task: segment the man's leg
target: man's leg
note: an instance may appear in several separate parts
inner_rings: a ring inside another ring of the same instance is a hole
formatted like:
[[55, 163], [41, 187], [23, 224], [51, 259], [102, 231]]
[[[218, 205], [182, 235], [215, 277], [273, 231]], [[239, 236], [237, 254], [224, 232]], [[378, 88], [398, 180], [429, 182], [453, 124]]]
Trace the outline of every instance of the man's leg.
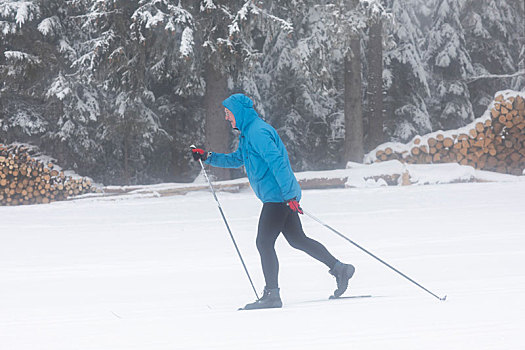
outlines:
[[353, 265], [342, 263], [332, 256], [322, 244], [310, 238], [305, 235], [299, 217], [297, 213], [293, 213], [287, 208], [290, 212], [284, 225], [283, 234], [287, 240], [293, 247], [301, 250], [318, 260], [322, 262], [330, 268], [330, 273], [336, 278], [337, 288], [334, 292], [333, 297], [337, 298], [345, 292], [348, 286], [349, 279], [353, 276], [355, 269]]
[[303, 251], [319, 261], [325, 264], [329, 269], [333, 268], [338, 260], [326, 249], [326, 247], [317, 241], [306, 236], [302, 228], [302, 227], [298, 213], [293, 212], [283, 203], [283, 209], [288, 212], [288, 214], [282, 231], [284, 236], [290, 245], [295, 248]]
[[264, 276], [266, 284], [266, 288], [273, 289], [278, 288], [278, 277], [279, 265], [274, 246], [277, 238], [283, 228], [287, 215], [286, 211], [283, 211], [280, 203], [264, 203], [263, 208], [260, 215], [258, 227], [258, 232], [256, 242], [257, 248], [259, 252]]

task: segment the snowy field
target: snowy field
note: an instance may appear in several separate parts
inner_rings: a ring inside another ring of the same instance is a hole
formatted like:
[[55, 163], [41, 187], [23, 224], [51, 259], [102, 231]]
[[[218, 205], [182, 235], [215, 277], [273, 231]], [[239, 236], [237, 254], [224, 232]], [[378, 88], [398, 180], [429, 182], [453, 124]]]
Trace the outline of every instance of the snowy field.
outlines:
[[[402, 271], [438, 295], [449, 295], [445, 303], [436, 299], [307, 217], [302, 217], [306, 233], [323, 242], [335, 256], [356, 266], [356, 273], [345, 296], [357, 297], [328, 301], [336, 282], [323, 265], [288, 246], [282, 237], [276, 242], [281, 265], [280, 283], [284, 309], [252, 311], [235, 311], [255, 298], [211, 195], [204, 191], [164, 198], [106, 199], [88, 199], [44, 205], [0, 207], [0, 350], [241, 349], [525, 349], [525, 233], [524, 224], [525, 182], [511, 183], [476, 183], [420, 186], [304, 191], [302, 204], [304, 208]], [[220, 200], [259, 293], [264, 286], [255, 244], [255, 233], [261, 205], [249, 189], [241, 193], [219, 193]]]

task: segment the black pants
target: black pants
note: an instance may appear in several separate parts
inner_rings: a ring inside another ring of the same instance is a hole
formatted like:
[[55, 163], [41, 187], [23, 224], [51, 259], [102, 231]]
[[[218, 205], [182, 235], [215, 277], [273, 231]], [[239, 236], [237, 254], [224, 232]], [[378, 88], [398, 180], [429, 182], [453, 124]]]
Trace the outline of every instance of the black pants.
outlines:
[[260, 256], [267, 289], [278, 288], [278, 275], [279, 265], [274, 246], [278, 236], [282, 232], [285, 238], [292, 247], [303, 251], [326, 265], [332, 269], [337, 261], [322, 244], [306, 236], [302, 228], [298, 213], [292, 212], [285, 203], [264, 203], [259, 221], [256, 243]]

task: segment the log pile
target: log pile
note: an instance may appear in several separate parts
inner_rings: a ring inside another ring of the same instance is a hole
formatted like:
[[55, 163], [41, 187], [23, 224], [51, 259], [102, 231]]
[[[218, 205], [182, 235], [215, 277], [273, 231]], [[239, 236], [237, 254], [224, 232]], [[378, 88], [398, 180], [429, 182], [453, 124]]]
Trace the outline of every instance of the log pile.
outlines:
[[0, 144], [0, 205], [13, 205], [43, 203], [48, 203], [53, 201], [64, 200], [71, 196], [83, 194], [96, 191], [89, 179], [83, 178], [75, 179], [64, 174], [64, 172], [56, 168], [54, 164], [50, 162], [46, 164], [34, 157], [35, 153], [35, 149], [24, 145], [6, 145]]
[[525, 164], [525, 98], [517, 94], [513, 96], [505, 96], [500, 93], [495, 99], [486, 115], [478, 119], [467, 127], [452, 131], [432, 133], [428, 135], [415, 137], [406, 147], [397, 147], [391, 144], [385, 144], [384, 147], [379, 146], [375, 151], [375, 157], [371, 160], [377, 162], [395, 159], [411, 164], [456, 162], [463, 165], [469, 165], [477, 169], [492, 171], [516, 175], [522, 175]]

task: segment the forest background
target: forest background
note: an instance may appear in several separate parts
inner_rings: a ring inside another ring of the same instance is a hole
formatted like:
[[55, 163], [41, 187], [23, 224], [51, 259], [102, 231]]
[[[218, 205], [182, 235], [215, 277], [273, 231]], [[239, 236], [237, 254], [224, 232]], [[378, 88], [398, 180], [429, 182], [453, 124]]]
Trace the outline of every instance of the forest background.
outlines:
[[[498, 89], [525, 90], [525, 6], [523, 0], [368, 0], [324, 1], [302, 0], [265, 1], [249, 0], [0, 0], [0, 143], [23, 142], [38, 146], [41, 152], [56, 158], [60, 165], [105, 184], [130, 184], [193, 180], [200, 169], [189, 157], [189, 145], [196, 144], [217, 152], [230, 152], [236, 149], [236, 135], [225, 120], [221, 101], [231, 93], [242, 92], [253, 98], [259, 115], [276, 128], [286, 145], [295, 171], [342, 168], [348, 160], [362, 161], [364, 154], [384, 141], [407, 141], [419, 134], [466, 125], [485, 110]], [[242, 176], [242, 170], [214, 170], [214, 176], [223, 179]]]

